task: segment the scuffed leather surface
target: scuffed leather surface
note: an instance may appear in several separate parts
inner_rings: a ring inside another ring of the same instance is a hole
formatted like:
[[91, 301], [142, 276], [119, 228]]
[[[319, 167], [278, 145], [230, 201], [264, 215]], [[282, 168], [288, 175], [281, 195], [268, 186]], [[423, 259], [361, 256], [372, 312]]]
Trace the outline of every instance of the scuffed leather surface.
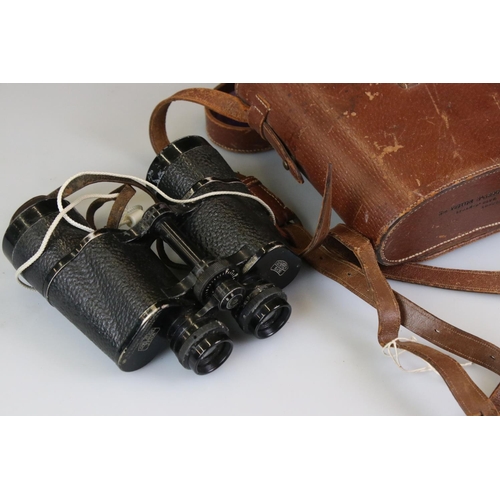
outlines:
[[[455, 183], [468, 182], [478, 172], [485, 173], [500, 162], [500, 84], [421, 84], [405, 88], [395, 84], [237, 84], [236, 92], [246, 104], [258, 109], [263, 101], [268, 103], [266, 122], [279, 137], [317, 190], [322, 193], [329, 162], [333, 167], [333, 181], [332, 206], [346, 224], [368, 237], [378, 249], [383, 239], [401, 218], [408, 216], [404, 230], [395, 232], [393, 241], [385, 241], [384, 253], [379, 253], [379, 260], [385, 264], [428, 258], [500, 229], [499, 205], [477, 210], [474, 219], [451, 209], [454, 205], [484, 196], [500, 188], [498, 177], [493, 177], [486, 192], [477, 182], [463, 200], [453, 199]], [[415, 211], [417, 206], [436, 197], [434, 210]], [[474, 230], [485, 225], [490, 227], [473, 235]], [[437, 199], [436, 195], [446, 190], [450, 192]], [[408, 245], [412, 239], [416, 246]]]

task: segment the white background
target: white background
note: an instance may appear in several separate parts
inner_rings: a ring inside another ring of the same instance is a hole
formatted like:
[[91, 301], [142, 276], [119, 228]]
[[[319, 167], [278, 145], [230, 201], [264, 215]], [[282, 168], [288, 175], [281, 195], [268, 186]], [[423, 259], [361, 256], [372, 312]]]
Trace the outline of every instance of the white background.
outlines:
[[[464, 4], [429, 1], [336, 2], [326, 11], [324, 2], [311, 1], [305, 6], [258, 0], [237, 3], [224, 0], [193, 4], [147, 0], [126, 4], [103, 0], [80, 3], [23, 0], [2, 5], [0, 78], [2, 82], [85, 82], [260, 81], [498, 82], [498, 7], [484, 0]], [[2, 477], [0, 495], [13, 500], [38, 497], [43, 491], [55, 499], [166, 497], [226, 499], [372, 497], [420, 499], [425, 496], [466, 497], [491, 494], [497, 464], [490, 454], [496, 432], [495, 419], [306, 417], [230, 418], [38, 418], [2, 417], [0, 434]], [[406, 375], [381, 355], [375, 337], [376, 319], [373, 311], [339, 286], [308, 271], [287, 291], [294, 307], [294, 319], [278, 347], [278, 335], [262, 347], [248, 341], [219, 372], [202, 379], [182, 370], [170, 356], [134, 374], [124, 374], [42, 299], [13, 284], [12, 269], [0, 255], [2, 278], [2, 352], [0, 397], [2, 414], [126, 414], [210, 412], [317, 413], [376, 415], [461, 415], [440, 378], [432, 374]], [[89, 166], [136, 173], [145, 170], [153, 157], [146, 132], [149, 115], [155, 104], [181, 86], [160, 85], [145, 88], [112, 86], [105, 92], [61, 86], [47, 90], [0, 88], [0, 170], [3, 198], [0, 207], [4, 227], [17, 206], [34, 194], [53, 188], [71, 173]], [[405, 295], [455, 324], [498, 343], [498, 298], [396, 285]], [[308, 186], [298, 186], [286, 175], [273, 152], [249, 158], [224, 154], [232, 164], [262, 176], [313, 228], [320, 197]], [[443, 265], [498, 269], [498, 235], [455, 252], [439, 260]], [[171, 137], [203, 132], [203, 112], [195, 106], [179, 104], [169, 127], [180, 127]], [[494, 388], [498, 378], [474, 367], [470, 371], [485, 390]], [[306, 194], [309, 204], [296, 207], [295, 198]], [[309, 365], [304, 367], [302, 351], [309, 356]]]
[[[288, 324], [273, 337], [261, 341], [234, 333], [235, 349], [227, 362], [215, 372], [202, 378], [182, 368], [171, 351], [164, 353], [138, 372], [124, 373], [41, 296], [17, 285], [10, 262], [0, 255], [0, 325], [2, 342], [2, 361], [0, 365], [0, 415], [459, 415], [463, 414], [440, 377], [433, 372], [412, 374], [401, 371], [382, 351], [376, 339], [377, 324], [376, 311], [348, 291], [304, 265], [299, 277], [285, 290], [294, 311]], [[0, 85], [0, 184], [3, 188], [0, 204], [0, 222], [3, 235], [13, 212], [29, 198], [52, 191], [75, 173], [86, 170], [123, 173], [144, 177], [154, 156], [148, 135], [149, 116], [155, 105], [181, 88], [216, 84], [23, 84]], [[393, 283], [396, 290], [443, 319], [463, 329], [496, 343], [499, 339], [500, 310], [497, 296], [450, 291]], [[219, 150], [234, 169], [258, 177], [291, 207], [310, 230], [314, 228], [320, 205], [320, 195], [309, 185], [298, 185], [283, 168], [276, 152], [242, 155]], [[500, 235], [494, 235], [430, 262], [447, 267], [498, 270]], [[203, 107], [188, 103], [174, 103], [168, 118], [169, 137], [173, 140], [192, 134], [205, 136]], [[466, 369], [487, 394], [499, 383], [498, 377], [475, 365]], [[400, 361], [409, 368], [419, 368], [423, 363], [404, 353]], [[402, 330], [401, 336], [410, 336], [409, 332]]]

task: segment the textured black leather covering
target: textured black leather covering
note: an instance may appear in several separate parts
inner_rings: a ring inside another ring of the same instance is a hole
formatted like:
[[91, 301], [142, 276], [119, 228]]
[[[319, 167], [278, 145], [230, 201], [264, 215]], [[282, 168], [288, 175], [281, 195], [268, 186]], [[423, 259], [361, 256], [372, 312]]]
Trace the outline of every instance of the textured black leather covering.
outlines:
[[[56, 308], [123, 369], [136, 369], [152, 359], [161, 347], [158, 342], [167, 346], [167, 340], [161, 335], [170, 325], [192, 303], [168, 298], [167, 290], [179, 281], [148, 247], [138, 243], [126, 243], [121, 240], [119, 231], [104, 230], [89, 236], [86, 232], [74, 227], [63, 220], [58, 225], [45, 251], [39, 259], [23, 273], [24, 278], [42, 294], [47, 290], [47, 278], [53, 274], [53, 268], [62, 261], [67, 263], [54, 275], [48, 287], [47, 299]], [[13, 265], [17, 268], [29, 259], [38, 249], [50, 225], [56, 216], [54, 212], [40, 218], [37, 222], [24, 230], [14, 245], [11, 258]], [[133, 338], [138, 333], [146, 336], [149, 330], [140, 331], [148, 310], [153, 311], [151, 324], [161, 327], [155, 336], [155, 346], [146, 353], [137, 353], [138, 341], [142, 340]], [[125, 367], [121, 358], [128, 358], [129, 364]], [[135, 353], [140, 360], [130, 359]], [[81, 216], [76, 216], [80, 222], [85, 222]], [[129, 348], [134, 340], [134, 349]], [[70, 254], [73, 258], [65, 259]]]
[[[258, 201], [230, 196], [219, 196], [200, 201], [195, 210], [185, 215], [181, 225], [183, 230], [198, 246], [217, 258], [225, 258], [237, 253], [245, 244], [252, 254], [272, 242], [284, 243], [266, 211]], [[186, 151], [174, 161], [162, 163], [161, 153], [157, 158], [149, 170], [147, 178], [168, 195], [175, 198], [182, 198], [200, 180], [211, 177], [223, 180], [236, 180], [237, 176], [217, 151], [207, 144]], [[197, 191], [193, 196], [216, 191], [236, 191], [251, 194], [243, 183], [227, 184], [214, 182], [206, 185]]]
[[[50, 287], [48, 300], [109, 356], [116, 362], [136, 332], [141, 316], [150, 307], [163, 302], [167, 299], [167, 290], [176, 284], [177, 280], [150, 249], [138, 244], [125, 244], [112, 232], [106, 232], [92, 239], [74, 259], [68, 263], [54, 279]], [[165, 317], [164, 328], [168, 328], [173, 319]], [[174, 306], [176, 301], [171, 301]]]
[[[44, 282], [48, 272], [54, 266], [64, 257], [76, 248], [88, 233], [69, 224], [63, 219], [56, 228], [45, 250], [39, 259], [23, 273], [23, 277], [40, 293], [44, 293]], [[54, 211], [40, 218], [32, 225], [24, 230], [14, 246], [11, 258], [12, 263], [16, 269], [18, 268], [33, 256], [38, 250], [42, 241], [46, 234], [48, 229], [58, 214], [55, 201], [51, 205], [53, 205]], [[71, 217], [79, 223], [86, 224], [85, 220], [77, 212], [71, 211]]]
[[[216, 150], [207, 143], [204, 145], [195, 147], [182, 153], [173, 162], [165, 161], [160, 153], [151, 166], [147, 175], [147, 180], [161, 188], [160, 184], [168, 188], [169, 192], [165, 191], [168, 195], [174, 198], [182, 198], [192, 186], [200, 180], [205, 178], [212, 177], [224, 180], [236, 180], [237, 177], [235, 173]], [[162, 182], [165, 175], [168, 179]]]

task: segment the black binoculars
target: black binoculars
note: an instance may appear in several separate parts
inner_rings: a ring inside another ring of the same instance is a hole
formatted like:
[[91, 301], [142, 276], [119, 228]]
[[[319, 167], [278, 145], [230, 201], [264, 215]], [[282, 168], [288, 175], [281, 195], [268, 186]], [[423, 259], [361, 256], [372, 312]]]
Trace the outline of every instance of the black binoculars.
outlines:
[[[104, 228], [88, 233], [62, 219], [55, 227], [41, 256], [22, 272], [24, 279], [85, 334], [124, 371], [132, 371], [142, 367], [168, 346], [172, 349], [183, 366], [201, 375], [215, 371], [229, 356], [234, 347], [220, 310], [232, 315], [243, 332], [265, 339], [278, 331], [289, 320], [291, 309], [283, 289], [299, 272], [300, 259], [288, 249], [265, 209], [255, 199], [232, 195], [231, 192], [249, 194], [248, 190], [215, 149], [200, 137], [187, 137], [171, 144], [157, 156], [148, 172], [147, 179], [166, 195], [149, 208], [137, 224], [126, 230]], [[15, 268], [19, 268], [35, 254], [59, 213], [56, 198], [41, 196], [26, 202], [14, 215], [4, 237], [3, 251]], [[184, 263], [180, 267], [151, 248], [155, 241], [168, 245]], [[87, 225], [83, 216], [73, 209], [67, 214], [76, 222]], [[221, 191], [228, 193], [187, 203], [190, 198]], [[170, 203], [168, 198], [185, 199], [186, 203]]]

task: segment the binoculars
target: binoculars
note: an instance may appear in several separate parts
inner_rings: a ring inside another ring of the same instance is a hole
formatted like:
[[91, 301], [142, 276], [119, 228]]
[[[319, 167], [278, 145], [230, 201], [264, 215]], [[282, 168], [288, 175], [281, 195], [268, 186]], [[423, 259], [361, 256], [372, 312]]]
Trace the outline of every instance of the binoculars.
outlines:
[[[202, 138], [191, 136], [172, 143], [156, 157], [146, 177], [160, 192], [137, 224], [126, 230], [104, 228], [88, 233], [63, 219], [54, 227], [54, 221], [59, 214], [56, 198], [41, 195], [25, 203], [14, 215], [3, 239], [3, 251], [16, 269], [23, 265], [38, 251], [49, 229], [53, 231], [43, 252], [37, 260], [22, 272], [24, 279], [76, 326], [124, 371], [138, 370], [169, 346], [183, 366], [200, 375], [212, 372], [225, 362], [233, 350], [230, 332], [224, 321], [224, 314], [231, 315], [242, 331], [261, 339], [271, 336], [284, 326], [290, 317], [291, 308], [282, 289], [294, 279], [300, 269], [300, 259], [290, 251], [262, 205], [250, 197], [247, 188], [215, 149]], [[168, 245], [182, 261], [181, 266], [166, 257], [163, 245]], [[67, 213], [76, 222], [87, 225], [84, 217], [74, 208]], [[204, 197], [199, 195], [222, 192], [226, 194]], [[159, 249], [156, 253], [151, 247], [156, 241]], [[172, 197], [185, 203], [171, 203]], [[195, 196], [199, 201], [189, 203]]]

